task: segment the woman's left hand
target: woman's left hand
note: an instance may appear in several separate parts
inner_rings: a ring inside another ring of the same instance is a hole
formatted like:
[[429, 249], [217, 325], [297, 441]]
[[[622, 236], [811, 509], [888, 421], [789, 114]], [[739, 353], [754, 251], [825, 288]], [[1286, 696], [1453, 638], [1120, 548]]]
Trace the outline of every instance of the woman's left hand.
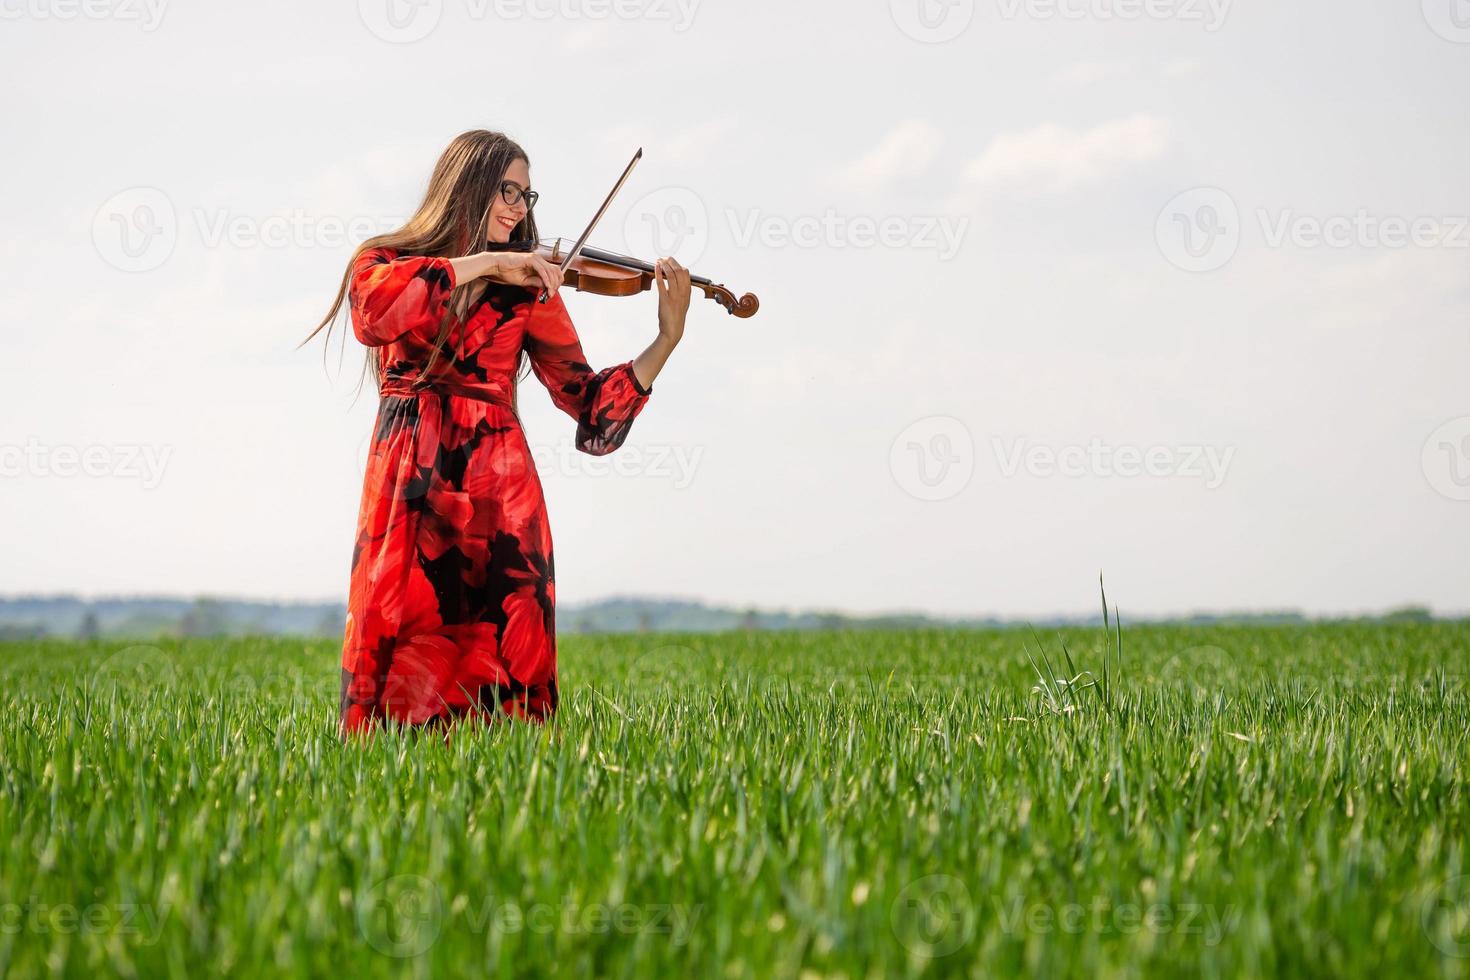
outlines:
[[655, 261], [655, 280], [659, 294], [659, 335], [671, 344], [677, 344], [682, 337], [691, 298], [690, 272], [670, 256]]

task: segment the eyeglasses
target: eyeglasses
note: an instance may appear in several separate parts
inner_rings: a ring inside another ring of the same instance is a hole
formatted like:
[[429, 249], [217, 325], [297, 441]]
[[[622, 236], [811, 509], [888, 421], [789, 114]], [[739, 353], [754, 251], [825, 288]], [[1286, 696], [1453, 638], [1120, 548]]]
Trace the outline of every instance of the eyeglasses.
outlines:
[[524, 200], [527, 211], [533, 210], [539, 197], [538, 191], [524, 190], [511, 181], [507, 180], [501, 182], [500, 191], [501, 198], [507, 205], [514, 206]]

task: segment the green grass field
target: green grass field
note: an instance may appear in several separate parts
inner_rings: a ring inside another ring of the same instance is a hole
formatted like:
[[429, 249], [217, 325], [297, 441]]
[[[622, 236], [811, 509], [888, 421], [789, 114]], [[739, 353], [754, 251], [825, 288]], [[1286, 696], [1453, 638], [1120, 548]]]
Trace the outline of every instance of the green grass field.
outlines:
[[1124, 627], [1121, 660], [1097, 631], [1074, 630], [1044, 638], [1046, 662], [1026, 631], [563, 637], [561, 714], [549, 729], [517, 724], [458, 731], [451, 740], [387, 733], [368, 746], [343, 746], [336, 735], [337, 647], [328, 641], [203, 640], [147, 646], [45, 642], [0, 646], [0, 973], [193, 977], [206, 974], [741, 976], [1460, 976], [1470, 971], [1470, 804], [1464, 782], [1470, 726], [1470, 623], [1303, 627]]

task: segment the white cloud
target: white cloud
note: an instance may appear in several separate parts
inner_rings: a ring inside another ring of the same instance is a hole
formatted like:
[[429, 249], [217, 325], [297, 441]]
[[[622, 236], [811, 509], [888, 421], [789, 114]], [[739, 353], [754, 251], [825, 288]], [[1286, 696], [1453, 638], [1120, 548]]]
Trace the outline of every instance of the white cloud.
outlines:
[[1039, 193], [1059, 193], [1087, 184], [1103, 181], [1136, 165], [1158, 159], [1168, 147], [1170, 126], [1167, 119], [1154, 115], [1140, 114], [1080, 131], [1050, 124], [1019, 132], [999, 134], [965, 172], [966, 178], [982, 186], [1018, 182]]
[[910, 118], [889, 131], [877, 145], [838, 172], [838, 181], [842, 186], [854, 189], [871, 189], [885, 184], [902, 175], [922, 173], [933, 161], [943, 141], [943, 132], [926, 120]]

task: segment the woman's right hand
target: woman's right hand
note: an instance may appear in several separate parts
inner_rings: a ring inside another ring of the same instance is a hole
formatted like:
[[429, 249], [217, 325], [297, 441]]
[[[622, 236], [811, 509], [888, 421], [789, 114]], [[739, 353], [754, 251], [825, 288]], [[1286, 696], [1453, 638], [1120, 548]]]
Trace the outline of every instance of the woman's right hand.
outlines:
[[539, 291], [544, 288], [552, 297], [556, 294], [563, 281], [561, 268], [535, 253], [505, 252], [489, 252], [480, 254], [493, 260], [490, 269], [485, 275], [490, 279]]

